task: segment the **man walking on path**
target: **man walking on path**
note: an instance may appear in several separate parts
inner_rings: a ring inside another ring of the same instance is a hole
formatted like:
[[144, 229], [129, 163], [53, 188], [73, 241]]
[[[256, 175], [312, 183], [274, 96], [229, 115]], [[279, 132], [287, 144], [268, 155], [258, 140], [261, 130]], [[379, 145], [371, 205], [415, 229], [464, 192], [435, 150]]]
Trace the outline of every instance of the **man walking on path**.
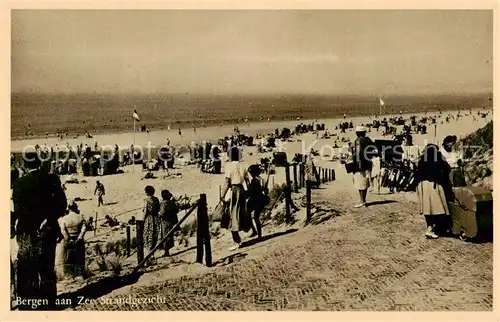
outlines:
[[100, 207], [100, 205], [104, 205], [103, 198], [103, 197], [105, 194], [105, 190], [104, 186], [100, 181], [96, 181], [96, 187], [94, 193], [95, 196], [97, 192], [98, 200], [98, 207]]
[[[11, 230], [16, 237], [18, 248], [16, 271], [17, 298], [22, 300], [17, 306], [21, 309], [54, 309], [55, 302], [57, 295], [55, 265], [55, 258], [56, 244], [61, 235], [58, 220], [66, 212], [67, 200], [58, 175], [46, 173], [40, 169], [40, 160], [36, 152], [26, 152], [24, 156], [24, 165], [27, 171], [25, 175], [19, 178], [13, 186], [12, 197], [14, 210], [11, 214]], [[40, 300], [41, 306], [23, 305], [24, 300]]]
[[355, 130], [357, 138], [354, 143], [354, 159], [356, 163], [356, 170], [354, 173], [354, 186], [359, 191], [360, 203], [353, 207], [358, 208], [366, 206], [366, 197], [368, 188], [370, 187], [371, 173], [373, 165], [372, 164], [373, 151], [369, 150], [374, 147], [372, 140], [366, 137], [366, 128], [362, 126], [358, 126]]

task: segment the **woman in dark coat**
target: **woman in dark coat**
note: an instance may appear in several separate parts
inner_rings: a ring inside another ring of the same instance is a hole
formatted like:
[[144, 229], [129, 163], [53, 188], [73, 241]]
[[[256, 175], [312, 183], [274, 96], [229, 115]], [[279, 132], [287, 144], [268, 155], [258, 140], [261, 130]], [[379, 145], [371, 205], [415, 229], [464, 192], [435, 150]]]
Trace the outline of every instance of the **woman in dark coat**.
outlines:
[[[164, 238], [168, 233], [178, 222], [178, 207], [176, 202], [171, 193], [167, 190], [162, 190], [161, 194], [162, 198], [160, 205], [160, 209], [159, 213], [160, 219], [160, 226], [158, 239], [160, 240]], [[173, 233], [169, 238], [165, 240], [163, 247], [164, 251], [163, 257], [170, 256], [169, 250], [174, 247], [174, 238]]]
[[266, 201], [267, 189], [266, 184], [260, 176], [261, 170], [259, 165], [254, 164], [249, 167], [248, 172], [251, 176], [251, 178], [248, 189], [248, 193], [247, 208], [248, 214], [252, 215], [256, 225], [256, 231], [252, 228], [253, 231], [252, 236], [257, 235], [260, 240], [262, 237], [262, 227], [260, 219], [260, 216], [263, 210], [266, 205]]

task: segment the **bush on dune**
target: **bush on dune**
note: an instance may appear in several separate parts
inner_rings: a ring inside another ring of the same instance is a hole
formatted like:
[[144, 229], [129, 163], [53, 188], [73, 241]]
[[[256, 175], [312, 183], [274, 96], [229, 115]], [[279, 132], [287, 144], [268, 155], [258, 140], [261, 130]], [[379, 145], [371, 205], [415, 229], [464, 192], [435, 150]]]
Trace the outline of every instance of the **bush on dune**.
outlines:
[[490, 121], [486, 126], [478, 130], [474, 133], [469, 135], [462, 139], [462, 145], [465, 147], [464, 156], [467, 159], [471, 158], [478, 152], [483, 152], [493, 148], [493, 121]]

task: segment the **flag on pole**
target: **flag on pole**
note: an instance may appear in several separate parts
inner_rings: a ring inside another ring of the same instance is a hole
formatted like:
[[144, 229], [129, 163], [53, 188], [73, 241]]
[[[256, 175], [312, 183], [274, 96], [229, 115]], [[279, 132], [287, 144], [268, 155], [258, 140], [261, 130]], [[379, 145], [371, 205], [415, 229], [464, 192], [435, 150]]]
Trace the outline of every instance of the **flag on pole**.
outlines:
[[138, 122], [140, 121], [139, 117], [135, 109], [133, 114], [134, 115], [132, 115], [134, 119]]
[[380, 103], [380, 105], [383, 106], [385, 105], [384, 101], [380, 98], [379, 97]]

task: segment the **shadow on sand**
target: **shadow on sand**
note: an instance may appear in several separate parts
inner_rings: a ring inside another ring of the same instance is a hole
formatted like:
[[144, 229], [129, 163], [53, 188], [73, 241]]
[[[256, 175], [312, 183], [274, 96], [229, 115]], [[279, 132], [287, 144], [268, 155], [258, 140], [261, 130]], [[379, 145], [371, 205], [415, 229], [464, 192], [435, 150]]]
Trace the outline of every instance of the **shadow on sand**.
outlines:
[[241, 244], [240, 248], [243, 248], [252, 246], [260, 242], [261, 242], [275, 238], [281, 236], [296, 232], [299, 229], [288, 229], [288, 230], [281, 232], [279, 232], [264, 236], [260, 239], [256, 238], [243, 242]]
[[374, 206], [376, 205], [380, 205], [394, 203], [397, 201], [391, 200], [380, 200], [382, 201], [378, 201], [370, 202], [366, 203], [366, 207]]
[[134, 274], [129, 274], [122, 276], [109, 276], [87, 285], [76, 291], [61, 294], [57, 297], [61, 303], [66, 303], [70, 302], [72, 304], [58, 305], [54, 310], [63, 310], [69, 308], [73, 308], [81, 304], [82, 299], [88, 300], [99, 298], [113, 291], [122, 287], [136, 283], [143, 273], [139, 272]]

